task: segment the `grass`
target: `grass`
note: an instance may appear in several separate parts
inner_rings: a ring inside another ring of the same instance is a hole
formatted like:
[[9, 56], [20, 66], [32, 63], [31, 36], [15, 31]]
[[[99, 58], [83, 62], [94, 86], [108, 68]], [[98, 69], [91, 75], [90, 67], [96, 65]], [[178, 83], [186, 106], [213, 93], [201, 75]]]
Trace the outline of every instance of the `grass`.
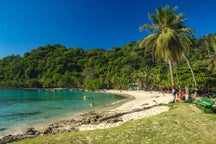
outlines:
[[47, 136], [40, 137], [32, 139], [25, 139], [27, 140], [17, 142], [17, 144], [55, 144], [59, 143], [64, 144], [157, 144], [161, 143], [166, 144], [175, 144], [173, 143], [182, 144], [210, 144], [216, 143], [216, 134], [215, 136], [216, 128], [216, 114], [205, 113], [193, 104], [183, 103], [177, 103], [179, 104], [170, 105], [171, 109], [167, 112], [162, 113], [158, 115], [145, 118], [139, 120], [131, 121], [127, 122], [120, 126], [109, 129], [88, 131], [69, 133], [63, 133], [55, 135]]

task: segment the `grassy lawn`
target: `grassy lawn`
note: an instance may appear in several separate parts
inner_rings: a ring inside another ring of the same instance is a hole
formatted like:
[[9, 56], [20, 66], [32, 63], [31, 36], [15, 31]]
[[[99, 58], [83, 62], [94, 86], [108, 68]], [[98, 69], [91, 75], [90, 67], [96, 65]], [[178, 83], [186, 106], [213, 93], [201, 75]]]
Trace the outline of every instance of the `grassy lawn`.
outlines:
[[171, 109], [167, 112], [162, 113], [158, 115], [149, 117], [134, 121], [130, 121], [118, 127], [113, 128], [109, 129], [88, 131], [71, 133], [64, 133], [55, 135], [39, 137], [37, 138], [24, 140], [16, 143], [23, 144], [48, 144], [46, 143], [55, 144], [117, 144], [161, 144], [159, 143], [167, 144], [171, 144], [175, 143], [182, 144], [210, 144], [216, 143], [216, 114], [203, 113], [202, 111], [193, 104], [183, 103], [179, 103], [177, 104], [171, 105]]

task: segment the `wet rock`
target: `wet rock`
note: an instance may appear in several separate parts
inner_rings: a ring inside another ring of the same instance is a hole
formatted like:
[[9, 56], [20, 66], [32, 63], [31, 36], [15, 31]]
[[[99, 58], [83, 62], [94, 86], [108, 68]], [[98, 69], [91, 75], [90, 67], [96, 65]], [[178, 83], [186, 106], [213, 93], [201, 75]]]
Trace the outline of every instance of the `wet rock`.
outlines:
[[16, 141], [22, 140], [28, 138], [32, 138], [36, 137], [40, 135], [40, 132], [36, 130], [33, 128], [28, 128], [26, 132], [24, 134], [12, 135], [8, 135], [4, 137], [0, 140], [0, 144], [4, 144]]
[[39, 135], [41, 133], [33, 128], [28, 128], [25, 134], [23, 135]]
[[4, 137], [0, 140], [0, 144], [4, 144], [9, 143], [14, 141], [14, 136], [10, 135], [8, 135]]
[[84, 115], [83, 116], [81, 122], [83, 124], [94, 124], [99, 123], [99, 121], [103, 116], [104, 118], [104, 115], [99, 113], [97, 113], [93, 111], [92, 111]]

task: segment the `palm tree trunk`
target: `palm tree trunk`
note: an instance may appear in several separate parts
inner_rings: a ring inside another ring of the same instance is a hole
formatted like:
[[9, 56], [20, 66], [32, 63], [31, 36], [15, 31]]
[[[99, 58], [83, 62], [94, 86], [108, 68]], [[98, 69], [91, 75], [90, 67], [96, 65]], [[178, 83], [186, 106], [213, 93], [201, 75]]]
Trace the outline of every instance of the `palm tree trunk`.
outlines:
[[174, 80], [173, 69], [172, 64], [170, 59], [168, 59], [169, 66], [170, 70], [171, 79], [172, 87], [172, 94], [174, 98], [174, 101], [176, 99], [176, 95], [175, 86]]
[[189, 99], [190, 91], [190, 87], [189, 86], [185, 86], [185, 91], [186, 93], [185, 100], [188, 100]]
[[183, 52], [183, 56], [186, 61], [188, 66], [190, 69], [192, 75], [193, 81], [194, 79], [195, 91], [194, 96], [197, 96], [197, 83], [194, 72], [193, 71], [192, 67], [189, 61]]

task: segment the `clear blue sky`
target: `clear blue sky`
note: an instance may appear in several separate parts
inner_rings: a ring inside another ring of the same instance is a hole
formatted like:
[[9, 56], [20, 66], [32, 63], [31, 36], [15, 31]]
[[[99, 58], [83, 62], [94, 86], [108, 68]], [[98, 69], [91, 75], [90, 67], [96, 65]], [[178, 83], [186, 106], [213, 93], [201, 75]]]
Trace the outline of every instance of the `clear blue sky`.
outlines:
[[22, 55], [40, 46], [44, 46], [48, 44], [61, 44], [67, 47], [82, 47], [83, 49], [100, 48], [109, 49], [116, 46], [122, 46], [126, 43], [132, 41], [137, 41], [146, 36], [148, 33], [139, 31], [139, 26], [146, 23], [150, 23], [147, 13], [151, 12], [155, 13], [155, 9], [161, 6], [170, 5], [171, 7], [175, 6], [179, 6], [178, 12], [183, 12], [188, 20], [188, 21], [185, 25], [192, 28], [196, 31], [196, 37], [200, 37], [208, 33], [216, 33], [216, 0], [0, 0], [0, 59], [8, 55], [17, 54]]

